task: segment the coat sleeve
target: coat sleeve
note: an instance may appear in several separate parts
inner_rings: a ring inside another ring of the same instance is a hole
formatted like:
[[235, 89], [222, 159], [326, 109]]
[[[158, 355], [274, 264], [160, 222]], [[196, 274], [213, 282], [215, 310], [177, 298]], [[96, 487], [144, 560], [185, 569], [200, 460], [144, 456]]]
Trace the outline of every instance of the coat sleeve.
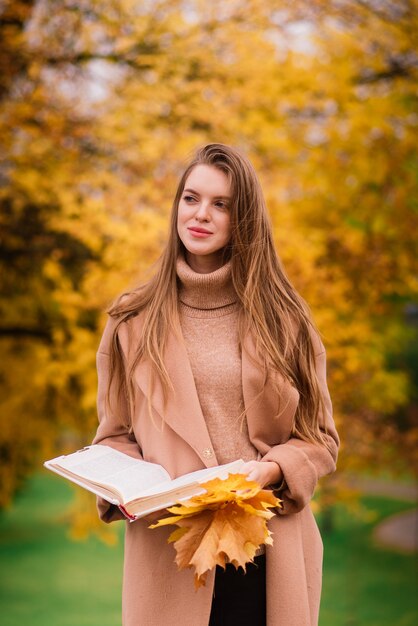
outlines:
[[283, 481], [279, 495], [282, 500], [282, 508], [278, 510], [279, 514], [286, 514], [295, 513], [303, 509], [309, 502], [313, 495], [317, 483], [320, 478], [335, 471], [339, 444], [339, 439], [332, 415], [332, 405], [326, 381], [326, 354], [322, 342], [320, 342], [319, 351], [316, 351], [316, 369], [323, 400], [324, 409], [320, 417], [320, 427], [327, 442], [327, 446], [308, 442], [292, 436], [287, 442], [272, 447], [262, 459], [264, 461], [275, 461], [280, 467], [283, 473]]
[[[111, 385], [108, 398], [108, 392], [110, 373], [110, 344], [115, 323], [111, 318], [107, 323], [97, 354], [97, 366], [98, 382], [97, 405], [99, 424], [93, 443], [106, 445], [138, 459], [142, 459], [141, 451], [137, 442], [129, 428], [130, 414], [127, 400], [118, 393], [115, 385]], [[98, 497], [97, 504], [100, 518], [107, 523], [125, 518], [117, 506], [111, 504], [102, 498]]]

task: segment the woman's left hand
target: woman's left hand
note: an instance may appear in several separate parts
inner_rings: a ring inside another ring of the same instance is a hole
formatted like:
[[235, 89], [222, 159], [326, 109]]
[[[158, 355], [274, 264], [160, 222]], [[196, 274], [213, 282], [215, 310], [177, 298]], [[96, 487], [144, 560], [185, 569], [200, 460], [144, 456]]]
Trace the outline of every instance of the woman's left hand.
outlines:
[[249, 461], [242, 466], [240, 473], [247, 475], [248, 480], [253, 480], [259, 483], [261, 487], [278, 483], [283, 479], [283, 474], [279, 465], [273, 461]]

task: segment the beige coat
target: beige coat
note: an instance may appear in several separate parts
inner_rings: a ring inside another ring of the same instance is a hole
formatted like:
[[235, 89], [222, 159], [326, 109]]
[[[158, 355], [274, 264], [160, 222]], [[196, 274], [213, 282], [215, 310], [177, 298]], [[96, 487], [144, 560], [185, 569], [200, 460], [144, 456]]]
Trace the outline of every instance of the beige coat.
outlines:
[[[287, 486], [282, 495], [285, 507], [268, 523], [275, 543], [267, 549], [267, 626], [315, 626], [318, 621], [322, 574], [322, 541], [309, 504], [319, 478], [334, 471], [338, 446], [338, 438], [332, 418], [332, 408], [326, 382], [325, 352], [321, 342], [317, 340], [317, 370], [326, 408], [323, 423], [327, 429], [332, 452], [328, 452], [325, 448], [290, 437], [292, 421], [298, 402], [299, 394], [290, 384], [282, 380], [279, 399], [268, 379], [264, 389], [262, 368], [256, 366], [253, 342], [249, 338], [245, 343], [242, 355], [242, 382], [250, 438], [263, 460], [274, 460], [282, 467]], [[135, 414], [130, 417], [133, 431], [130, 435], [121, 419], [129, 414], [125, 402], [111, 403], [114, 410], [110, 411], [105, 400], [109, 366], [109, 341], [114, 322], [109, 320], [98, 351], [98, 407], [100, 424], [94, 442], [109, 445], [135, 457], [163, 465], [173, 478], [188, 472], [218, 465], [201, 410], [187, 353], [183, 342], [172, 334], [167, 349], [165, 362], [175, 390], [170, 392], [165, 408], [161, 386], [156, 385], [151, 399], [154, 412], [154, 423], [149, 419], [146, 395], [149, 379], [149, 370], [144, 362], [138, 366], [135, 375], [137, 396]], [[209, 575], [206, 586], [195, 592], [192, 570], [177, 571], [174, 548], [166, 542], [170, 529], [165, 528], [150, 530], [144, 519], [126, 525], [123, 595], [123, 626], [161, 626], [165, 624], [180, 624], [184, 626], [208, 626], [213, 588], [214, 574]], [[142, 316], [138, 316], [123, 325], [119, 331], [120, 342], [127, 360], [141, 327]], [[122, 518], [119, 509], [99, 499], [99, 513], [106, 523]]]

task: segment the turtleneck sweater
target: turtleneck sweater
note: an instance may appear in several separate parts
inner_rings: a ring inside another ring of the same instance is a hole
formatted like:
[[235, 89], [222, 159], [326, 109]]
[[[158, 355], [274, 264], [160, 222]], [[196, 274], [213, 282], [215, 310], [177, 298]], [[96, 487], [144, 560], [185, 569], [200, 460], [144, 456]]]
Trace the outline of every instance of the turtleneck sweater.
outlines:
[[257, 459], [257, 451], [250, 441], [244, 409], [241, 356], [238, 332], [238, 320], [239, 304], [232, 283], [230, 262], [212, 273], [202, 274], [193, 271], [183, 258], [179, 257], [177, 264], [177, 273], [179, 280], [179, 303], [180, 323], [195, 382], [197, 393], [215, 454], [219, 464], [225, 463], [241, 458], [247, 461]]

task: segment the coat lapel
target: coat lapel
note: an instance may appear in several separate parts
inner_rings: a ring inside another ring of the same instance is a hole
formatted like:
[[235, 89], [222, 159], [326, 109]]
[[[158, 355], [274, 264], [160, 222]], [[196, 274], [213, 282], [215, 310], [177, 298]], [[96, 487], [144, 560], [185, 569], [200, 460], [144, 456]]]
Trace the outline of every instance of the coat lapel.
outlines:
[[252, 443], [262, 455], [267, 453], [271, 446], [283, 443], [289, 438], [292, 429], [293, 421], [299, 398], [298, 392], [291, 384], [278, 374], [270, 371], [267, 377], [264, 366], [258, 357], [253, 337], [249, 333], [243, 341], [242, 354], [242, 382], [244, 401], [246, 412], [249, 436]]
[[[267, 453], [271, 446], [283, 443], [289, 438], [299, 398], [298, 392], [291, 384], [276, 373], [271, 373], [266, 377], [264, 367], [258, 357], [253, 337], [249, 333], [243, 341], [242, 352], [242, 387], [250, 441], [262, 455]], [[183, 338], [172, 331], [169, 335], [165, 356], [165, 363], [172, 385], [165, 403], [162, 385], [157, 377], [153, 383], [153, 390], [151, 396], [151, 406], [164, 422], [194, 449], [206, 467], [213, 467], [218, 464], [200, 404], [188, 355]], [[149, 363], [141, 361], [136, 368], [135, 377], [138, 386], [146, 398], [151, 384]], [[124, 342], [125, 354], [129, 354], [129, 346], [135, 345], [135, 338], [141, 327], [141, 317], [139, 315]]]
[[[187, 351], [182, 336], [177, 336], [173, 331], [169, 336], [164, 360], [172, 385], [165, 403], [162, 385], [157, 377], [153, 384], [153, 391], [151, 397], [151, 405], [165, 423], [171, 428], [194, 449], [206, 467], [215, 467], [218, 463], [212, 445], [209, 434], [201, 408]], [[150, 387], [150, 367], [146, 361], [142, 361], [138, 364], [135, 375], [136, 381], [146, 398]]]

